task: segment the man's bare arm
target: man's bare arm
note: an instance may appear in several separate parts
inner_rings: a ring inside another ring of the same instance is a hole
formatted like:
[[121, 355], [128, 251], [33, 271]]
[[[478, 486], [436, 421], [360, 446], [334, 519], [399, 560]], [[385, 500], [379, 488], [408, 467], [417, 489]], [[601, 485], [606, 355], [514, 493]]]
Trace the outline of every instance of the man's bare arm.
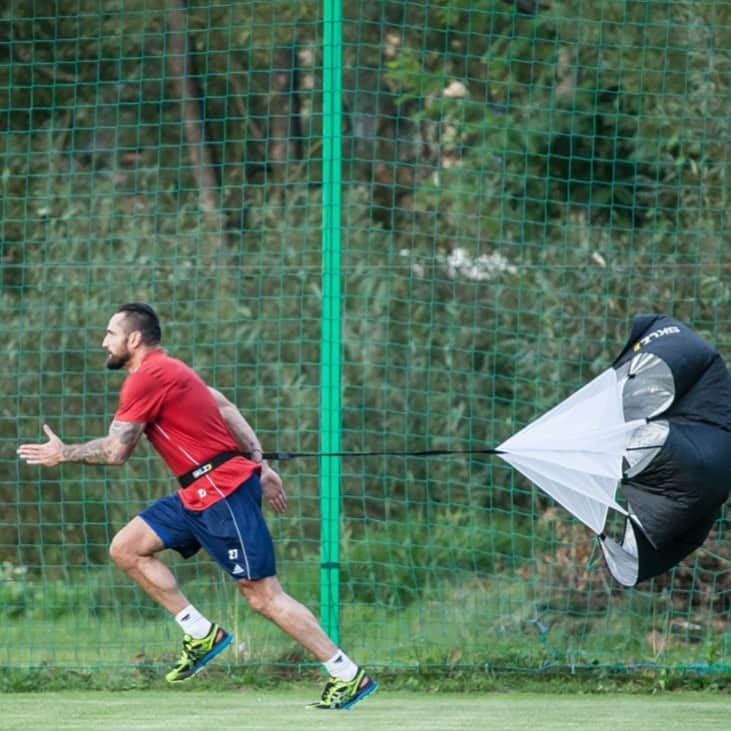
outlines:
[[63, 445], [62, 449], [63, 461], [91, 464], [103, 464], [118, 465], [122, 464], [128, 459], [144, 429], [145, 424], [116, 421], [111, 422], [109, 433], [106, 437], [101, 438], [77, 445]]
[[127, 460], [137, 443], [145, 427], [144, 423], [123, 422], [114, 420], [111, 425], [107, 436], [77, 445], [66, 445], [46, 424], [42, 428], [50, 440], [42, 444], [23, 444], [17, 450], [18, 455], [28, 463], [46, 466], [54, 466], [62, 462], [117, 465], [123, 464]]
[[260, 443], [253, 429], [233, 403], [217, 390], [210, 387], [208, 388], [215, 400], [223, 419], [241, 451], [250, 455], [253, 461], [262, 462], [263, 451]]
[[241, 451], [250, 456], [251, 460], [261, 465], [261, 484], [263, 494], [275, 512], [282, 513], [287, 509], [287, 499], [280, 476], [269, 465], [263, 458], [263, 453], [261, 445], [254, 431], [235, 405], [219, 392], [209, 387], [210, 391], [229, 430]]

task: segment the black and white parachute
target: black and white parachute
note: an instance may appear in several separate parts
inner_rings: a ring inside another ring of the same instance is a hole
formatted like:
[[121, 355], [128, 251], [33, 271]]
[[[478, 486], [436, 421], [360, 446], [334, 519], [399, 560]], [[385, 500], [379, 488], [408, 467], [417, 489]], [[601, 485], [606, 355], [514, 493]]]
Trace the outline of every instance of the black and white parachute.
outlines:
[[[627, 587], [667, 571], [703, 544], [731, 491], [731, 377], [719, 353], [690, 328], [665, 315], [651, 314], [636, 316], [628, 342], [611, 367], [557, 406], [497, 447], [498, 454], [598, 534], [609, 570], [619, 582]], [[610, 508], [624, 515], [624, 535], [617, 541], [604, 533]], [[623, 498], [623, 505], [616, 501], [618, 488]]]

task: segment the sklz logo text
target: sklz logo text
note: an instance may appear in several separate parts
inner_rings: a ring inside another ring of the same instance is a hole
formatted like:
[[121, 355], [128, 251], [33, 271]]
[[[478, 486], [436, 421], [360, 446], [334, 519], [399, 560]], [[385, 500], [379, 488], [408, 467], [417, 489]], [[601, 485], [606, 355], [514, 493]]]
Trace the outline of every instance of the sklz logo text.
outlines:
[[192, 472], [193, 478], [197, 479], [211, 471], [213, 468], [213, 464], [209, 463], [199, 467]]
[[657, 330], [650, 333], [635, 344], [633, 350], [638, 352], [643, 347], [655, 340], [668, 335], [678, 334], [682, 331], [676, 326], [669, 326]]

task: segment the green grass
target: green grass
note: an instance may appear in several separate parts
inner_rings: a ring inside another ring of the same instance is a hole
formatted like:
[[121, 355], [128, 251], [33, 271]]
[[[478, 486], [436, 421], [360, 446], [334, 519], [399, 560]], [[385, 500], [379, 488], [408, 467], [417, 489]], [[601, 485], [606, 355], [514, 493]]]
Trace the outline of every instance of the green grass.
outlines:
[[161, 730], [184, 728], [188, 731], [243, 728], [253, 731], [349, 729], [348, 731], [397, 729], [407, 731], [466, 729], [563, 731], [617, 728], [641, 729], [651, 731], [716, 731], [725, 727], [728, 721], [729, 697], [710, 693], [675, 693], [656, 696], [612, 694], [606, 695], [572, 695], [503, 693], [487, 694], [433, 694], [380, 691], [345, 715], [304, 709], [317, 689], [307, 690], [299, 686], [286, 690], [253, 690], [244, 687], [234, 692], [205, 692], [174, 689], [164, 691], [32, 693], [0, 695], [0, 726], [6, 731], [36, 729], [74, 731], [122, 731]]
[[[729, 635], [709, 632], [691, 644], [685, 636], [672, 634], [673, 618], [668, 609], [654, 617], [651, 600], [637, 592], [628, 597], [633, 603], [605, 609], [597, 616], [585, 616], [565, 603], [537, 605], [524, 583], [514, 577], [461, 577], [425, 589], [421, 598], [405, 607], [376, 606], [354, 603], [344, 606], [341, 619], [342, 646], [358, 661], [373, 667], [405, 668], [441, 666], [445, 671], [463, 666], [525, 669], [529, 672], [550, 667], [642, 667], [677, 668], [727, 665]], [[113, 608], [84, 593], [82, 584], [67, 590], [74, 599], [73, 610], [42, 596], [29, 603], [22, 613], [12, 614], [0, 608], [3, 631], [0, 641], [0, 667], [31, 670], [35, 668], [78, 669], [100, 675], [103, 670], [150, 666], [160, 670], [177, 659], [181, 638], [179, 629], [162, 609], [138, 604], [140, 596], [125, 585], [110, 584], [118, 593], [126, 589], [125, 600]], [[236, 639], [231, 649], [215, 664], [221, 668], [285, 663], [294, 669], [313, 660], [271, 623], [253, 614], [234, 588], [220, 579], [197, 587], [201, 609], [228, 628]], [[316, 609], [309, 584], [295, 582], [294, 594]]]

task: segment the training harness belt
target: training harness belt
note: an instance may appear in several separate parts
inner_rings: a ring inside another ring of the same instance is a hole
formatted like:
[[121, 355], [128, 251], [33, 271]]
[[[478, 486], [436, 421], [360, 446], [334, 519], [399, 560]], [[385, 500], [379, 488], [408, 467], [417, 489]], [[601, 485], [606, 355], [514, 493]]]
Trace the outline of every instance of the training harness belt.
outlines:
[[182, 488], [186, 488], [201, 477], [211, 472], [221, 465], [233, 458], [239, 456], [247, 456], [238, 451], [226, 451], [215, 456], [206, 462], [199, 465], [177, 477], [178, 481]]

